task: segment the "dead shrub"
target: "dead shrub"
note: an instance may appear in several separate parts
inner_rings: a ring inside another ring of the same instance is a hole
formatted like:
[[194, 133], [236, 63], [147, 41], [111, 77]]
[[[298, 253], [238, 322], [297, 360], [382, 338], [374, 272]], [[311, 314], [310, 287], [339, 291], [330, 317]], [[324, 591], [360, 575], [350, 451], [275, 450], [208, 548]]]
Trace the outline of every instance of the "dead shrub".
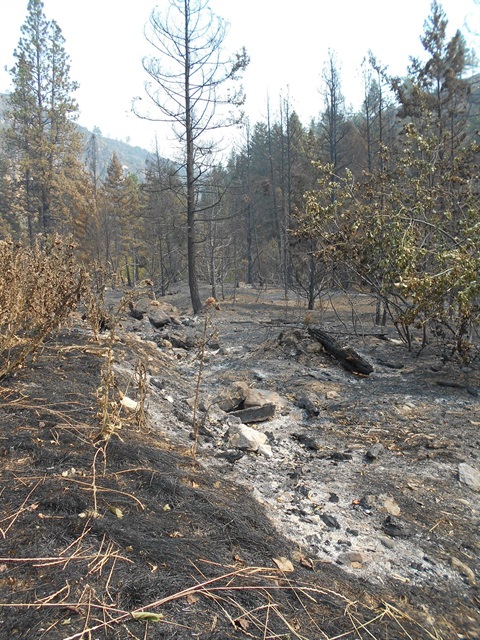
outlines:
[[0, 381], [25, 364], [26, 360], [35, 354], [45, 338], [64, 323], [79, 301], [86, 287], [87, 274], [74, 257], [74, 246], [70, 241], [54, 236], [46, 242], [37, 241], [33, 247], [26, 247], [20, 244], [15, 244], [9, 239], [0, 242]]

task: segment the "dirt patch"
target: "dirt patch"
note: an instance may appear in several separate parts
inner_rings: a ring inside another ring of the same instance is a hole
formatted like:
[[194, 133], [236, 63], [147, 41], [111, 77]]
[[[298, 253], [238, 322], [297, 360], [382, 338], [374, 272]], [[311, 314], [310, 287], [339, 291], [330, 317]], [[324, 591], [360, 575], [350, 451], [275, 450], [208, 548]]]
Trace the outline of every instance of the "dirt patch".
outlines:
[[[128, 389], [139, 358], [148, 368], [147, 427], [125, 426], [103, 451], [93, 442], [98, 429], [96, 398], [106, 341], [96, 344], [79, 318], [72, 329], [48, 343], [36, 362], [9, 381], [2, 394], [0, 451], [2, 456], [0, 567], [0, 637], [64, 639], [82, 638], [334, 638], [479, 638], [479, 494], [459, 480], [458, 469], [462, 463], [478, 470], [478, 370], [443, 367], [434, 346], [416, 356], [394, 341], [395, 335], [376, 337], [370, 301], [361, 297], [336, 316], [328, 306], [308, 317], [349, 342], [373, 362], [376, 371], [364, 379], [345, 372], [309, 337], [303, 323], [306, 312], [296, 300], [285, 301], [281, 292], [243, 291], [224, 303], [211, 320], [212, 341], [206, 347], [201, 378], [197, 347], [174, 347], [167, 337], [172, 328], [154, 329], [149, 321], [124, 317], [115, 349], [118, 385]], [[228, 445], [228, 419], [209, 402], [234, 379], [281, 394], [286, 404], [272, 419], [256, 426], [269, 437], [271, 456], [232, 451]], [[197, 386], [202, 411], [197, 462], [187, 454], [192, 444], [192, 403]], [[184, 290], [167, 300], [188, 314], [188, 298]], [[175, 328], [202, 335], [204, 317]], [[311, 399], [319, 413], [309, 412], [301, 398]], [[440, 386], [456, 381], [461, 387]]]

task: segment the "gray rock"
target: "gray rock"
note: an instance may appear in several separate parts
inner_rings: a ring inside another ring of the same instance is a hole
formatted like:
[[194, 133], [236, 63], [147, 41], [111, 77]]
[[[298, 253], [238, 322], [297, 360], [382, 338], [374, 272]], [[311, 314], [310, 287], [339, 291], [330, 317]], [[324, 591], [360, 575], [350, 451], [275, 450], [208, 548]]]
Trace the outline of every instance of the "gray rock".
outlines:
[[170, 316], [160, 309], [152, 309], [148, 314], [148, 318], [151, 324], [157, 329], [167, 325], [171, 323]]
[[298, 397], [297, 396], [296, 404], [299, 408], [304, 409], [309, 417], [314, 417], [319, 416], [320, 410], [317, 404], [316, 399], [311, 396], [307, 395], [303, 395]]
[[285, 401], [275, 392], [267, 390], [253, 389], [247, 387], [247, 390], [243, 405], [245, 409], [252, 407], [263, 406], [267, 404], [274, 404], [278, 408], [282, 408], [286, 406]]
[[266, 420], [274, 416], [276, 407], [275, 408], [275, 404], [264, 404], [266, 405], [253, 407], [247, 409], [243, 409], [231, 412], [229, 413], [232, 415], [239, 418], [244, 423], [248, 423], [261, 422]]
[[383, 445], [379, 443], [377, 443], [370, 447], [366, 453], [367, 460], [368, 459], [372, 461], [376, 459], [383, 453], [384, 449]]
[[394, 542], [390, 539], [386, 537], [379, 537], [380, 541], [382, 544], [382, 545], [391, 550], [393, 550], [395, 546]]
[[480, 472], [472, 467], [466, 463], [460, 463], [458, 467], [458, 473], [459, 481], [468, 486], [475, 492], [480, 492]]
[[228, 387], [220, 392], [214, 400], [214, 403], [218, 405], [219, 408], [226, 412], [231, 412], [239, 408], [239, 407], [245, 400], [249, 391], [248, 383], [241, 381], [236, 381]]
[[413, 530], [407, 525], [399, 519], [389, 515], [382, 524], [382, 528], [384, 532], [391, 537], [406, 538], [413, 536]]
[[159, 346], [165, 343], [169, 343], [174, 349], [191, 350], [197, 346], [197, 337], [194, 331], [188, 330], [167, 331], [162, 334], [162, 336], [157, 339]]
[[260, 446], [267, 444], [268, 439], [266, 435], [260, 432], [255, 429], [244, 424], [240, 424], [236, 425], [232, 425], [229, 430], [229, 440], [228, 444], [230, 448], [235, 448], [244, 450], [257, 452]]
[[335, 517], [325, 513], [324, 514], [320, 514], [320, 517], [326, 526], [332, 529], [340, 529], [340, 525]]

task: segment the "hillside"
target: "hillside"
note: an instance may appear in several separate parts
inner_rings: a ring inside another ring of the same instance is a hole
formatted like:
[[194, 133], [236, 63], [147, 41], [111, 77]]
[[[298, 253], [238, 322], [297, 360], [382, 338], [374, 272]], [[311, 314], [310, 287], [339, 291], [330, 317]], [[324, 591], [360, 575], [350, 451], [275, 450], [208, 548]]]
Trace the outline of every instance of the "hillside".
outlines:
[[[100, 167], [100, 175], [103, 177], [113, 154], [116, 153], [120, 162], [129, 172], [138, 175], [140, 179], [143, 175], [145, 167], [145, 162], [149, 154], [148, 151], [137, 146], [133, 146], [125, 142], [105, 137], [101, 135], [97, 135], [98, 155], [98, 159]], [[79, 125], [79, 130], [83, 136], [85, 147], [86, 148], [93, 133], [86, 128]]]
[[[128, 171], [137, 175], [142, 178], [145, 166], [145, 162], [149, 154], [148, 151], [137, 146], [133, 146], [125, 142], [97, 135], [100, 171], [101, 178], [105, 173], [108, 165], [113, 154], [116, 153], [120, 162]], [[0, 93], [0, 130], [5, 126], [6, 122], [4, 114], [6, 106], [7, 95]], [[90, 130], [78, 124], [78, 128], [83, 137], [85, 147], [93, 134]]]

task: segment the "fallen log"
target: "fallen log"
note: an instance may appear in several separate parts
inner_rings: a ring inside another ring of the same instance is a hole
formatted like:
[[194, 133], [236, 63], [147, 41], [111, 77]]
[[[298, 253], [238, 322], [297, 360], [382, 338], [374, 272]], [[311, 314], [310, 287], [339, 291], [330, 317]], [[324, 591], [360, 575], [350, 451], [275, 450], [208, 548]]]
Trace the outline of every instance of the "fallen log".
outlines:
[[309, 334], [316, 340], [321, 343], [325, 350], [337, 360], [343, 368], [353, 373], [367, 376], [374, 371], [373, 365], [355, 351], [352, 347], [340, 345], [337, 341], [325, 332], [317, 327], [312, 326], [308, 328]]

